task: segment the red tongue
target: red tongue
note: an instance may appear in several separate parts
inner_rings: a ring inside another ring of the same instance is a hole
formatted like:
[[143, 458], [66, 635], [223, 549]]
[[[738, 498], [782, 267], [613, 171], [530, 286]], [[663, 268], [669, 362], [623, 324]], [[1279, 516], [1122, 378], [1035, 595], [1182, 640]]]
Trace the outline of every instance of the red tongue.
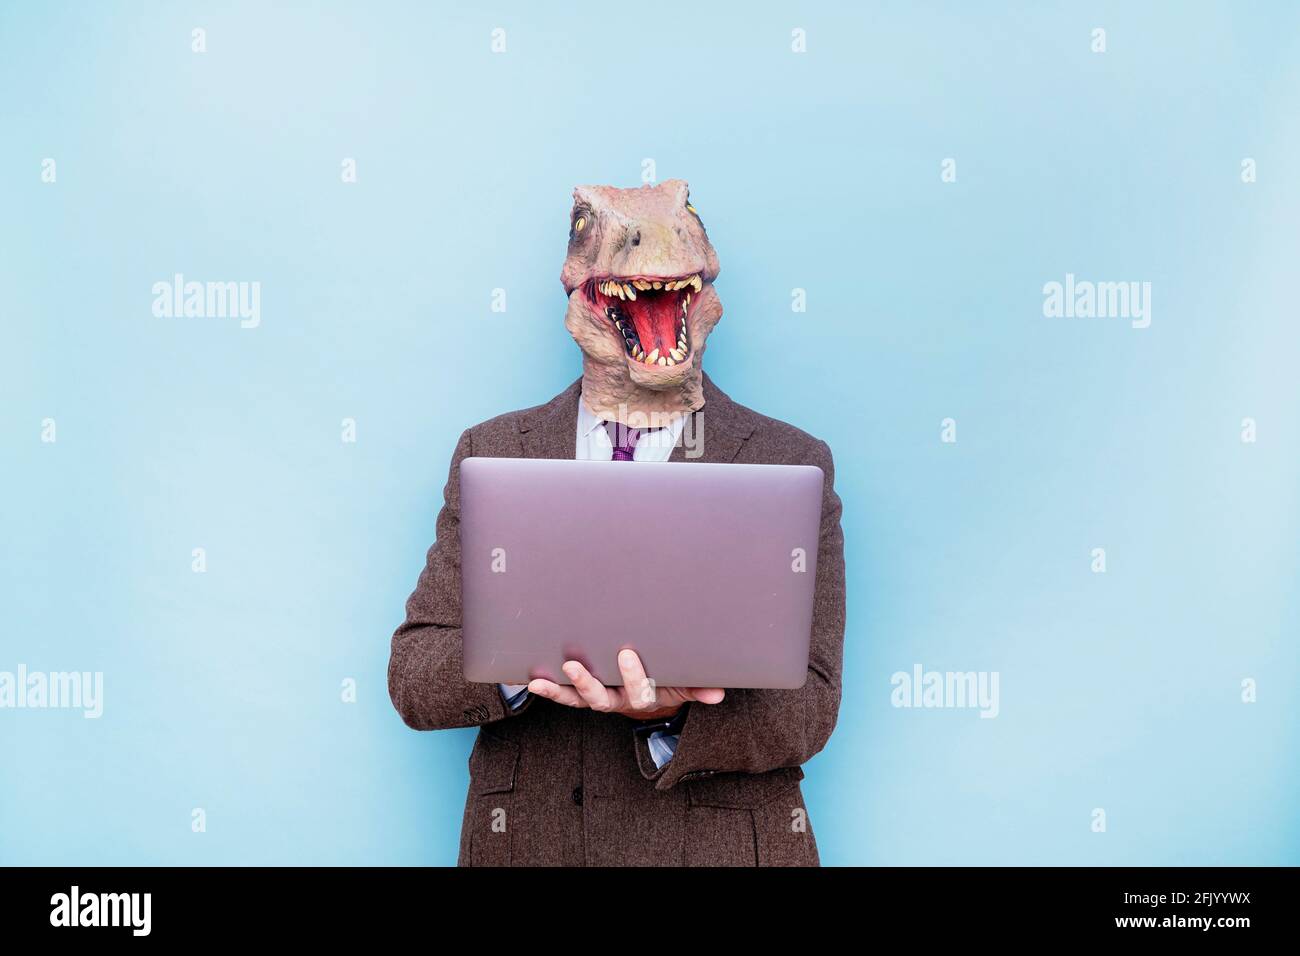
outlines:
[[665, 355], [676, 346], [676, 323], [679, 306], [678, 292], [666, 292], [639, 293], [637, 300], [620, 303], [620, 308], [632, 321], [642, 347], [647, 354], [658, 348], [661, 355]]

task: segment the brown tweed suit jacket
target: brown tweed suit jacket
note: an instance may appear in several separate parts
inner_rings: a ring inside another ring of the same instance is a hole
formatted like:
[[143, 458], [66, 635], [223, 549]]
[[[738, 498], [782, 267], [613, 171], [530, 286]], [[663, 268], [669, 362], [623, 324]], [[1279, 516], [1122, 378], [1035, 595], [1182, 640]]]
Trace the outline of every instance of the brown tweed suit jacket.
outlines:
[[705, 404], [695, 424], [704, 455], [690, 460], [678, 446], [671, 461], [815, 464], [825, 472], [809, 677], [800, 690], [730, 690], [719, 705], [690, 704], [675, 756], [658, 770], [634, 721], [623, 716], [570, 708], [532, 696], [512, 714], [495, 685], [467, 683], [462, 672], [459, 518], [459, 464], [464, 457], [573, 458], [580, 381], [543, 406], [509, 413], [466, 430], [457, 443], [427, 564], [407, 605], [407, 618], [393, 636], [388, 677], [392, 702], [409, 727], [422, 730], [474, 726], [480, 728], [469, 762], [470, 785], [463, 819], [459, 863], [465, 865], [817, 865], [819, 855], [800, 789], [801, 765], [825, 746], [835, 724], [840, 700], [845, 598], [841, 504], [833, 488], [832, 456], [826, 443], [733, 402], [705, 377]]

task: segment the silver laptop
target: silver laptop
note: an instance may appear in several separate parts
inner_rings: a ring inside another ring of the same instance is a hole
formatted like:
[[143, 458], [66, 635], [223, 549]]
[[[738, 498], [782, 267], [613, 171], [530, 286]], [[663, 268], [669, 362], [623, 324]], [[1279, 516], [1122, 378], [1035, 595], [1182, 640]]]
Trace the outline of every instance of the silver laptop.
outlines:
[[573, 460], [466, 458], [460, 470], [464, 675], [471, 682], [521, 683], [537, 676], [569, 684], [560, 667], [567, 659], [579, 660], [605, 685], [620, 685], [617, 652], [629, 646], [641, 655], [647, 675], [663, 686], [743, 688], [798, 688], [806, 682], [824, 473], [815, 466], [701, 463], [602, 462]]

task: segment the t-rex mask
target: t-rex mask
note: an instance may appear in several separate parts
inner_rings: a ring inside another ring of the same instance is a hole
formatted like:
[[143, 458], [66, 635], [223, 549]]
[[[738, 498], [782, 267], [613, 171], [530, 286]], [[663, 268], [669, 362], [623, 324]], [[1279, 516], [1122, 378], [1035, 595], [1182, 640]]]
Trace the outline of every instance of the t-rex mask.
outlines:
[[569, 301], [565, 324], [584, 355], [582, 394], [587, 406], [599, 416], [628, 424], [628, 413], [643, 415], [691, 412], [703, 406], [701, 361], [707, 337], [722, 315], [722, 306], [713, 286], [720, 265], [702, 222], [689, 199], [688, 183], [673, 179], [657, 185], [623, 190], [607, 186], [580, 186], [575, 189], [568, 250], [561, 276]]

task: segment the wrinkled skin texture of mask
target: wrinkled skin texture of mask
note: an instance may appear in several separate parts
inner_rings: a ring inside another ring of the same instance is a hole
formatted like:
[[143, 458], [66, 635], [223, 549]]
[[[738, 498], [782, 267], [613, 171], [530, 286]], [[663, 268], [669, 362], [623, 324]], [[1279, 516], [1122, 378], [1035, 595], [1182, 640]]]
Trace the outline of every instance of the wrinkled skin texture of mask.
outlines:
[[584, 355], [582, 395], [590, 410], [604, 418], [628, 423], [627, 416], [693, 412], [703, 406], [701, 361], [708, 336], [721, 317], [722, 306], [713, 286], [720, 265], [683, 180], [670, 180], [656, 185], [625, 189], [603, 186], [580, 186], [575, 189], [568, 250], [561, 276], [569, 300], [565, 324]]

